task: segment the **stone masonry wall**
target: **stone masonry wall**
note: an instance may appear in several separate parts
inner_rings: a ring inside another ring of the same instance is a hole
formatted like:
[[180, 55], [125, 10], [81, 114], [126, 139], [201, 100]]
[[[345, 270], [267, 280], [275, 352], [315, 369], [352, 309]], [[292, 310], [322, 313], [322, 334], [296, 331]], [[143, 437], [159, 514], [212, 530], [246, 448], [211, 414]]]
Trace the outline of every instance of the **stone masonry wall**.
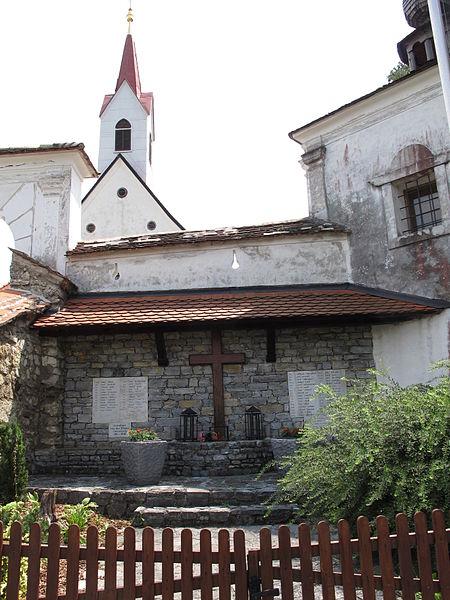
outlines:
[[50, 448], [61, 444], [62, 426], [62, 395], [63, 391], [62, 378], [62, 358], [55, 338], [43, 339], [29, 328], [30, 318], [18, 318], [0, 327], [0, 422], [17, 418], [22, 430], [29, 457], [36, 447]]
[[[158, 367], [154, 335], [149, 333], [73, 336], [61, 340], [65, 360], [64, 447], [75, 463], [81, 449], [87, 471], [109, 469], [115, 461], [114, 472], [118, 467], [119, 443], [108, 440], [108, 425], [92, 423], [92, 379], [99, 377], [129, 377], [146, 376], [149, 380], [149, 424], [157, 430], [163, 439], [174, 439], [179, 427], [180, 413], [189, 406], [199, 413], [199, 430], [211, 430], [213, 422], [212, 381], [211, 366], [189, 366], [189, 355], [211, 352], [211, 335], [209, 331], [189, 332], [165, 332], [165, 337], [169, 366]], [[373, 360], [371, 326], [353, 326], [304, 328], [288, 328], [276, 331], [276, 363], [266, 363], [266, 331], [262, 329], [248, 330], [226, 330], [222, 332], [223, 352], [246, 352], [246, 364], [224, 366], [224, 388], [226, 421], [230, 428], [230, 439], [243, 439], [245, 435], [245, 410], [253, 404], [263, 411], [265, 432], [268, 437], [278, 437], [282, 425], [294, 425], [289, 414], [288, 371], [332, 369], [345, 369], [348, 377], [367, 377], [366, 369], [374, 366]], [[49, 453], [37, 457], [38, 468], [44, 468], [51, 459]]]

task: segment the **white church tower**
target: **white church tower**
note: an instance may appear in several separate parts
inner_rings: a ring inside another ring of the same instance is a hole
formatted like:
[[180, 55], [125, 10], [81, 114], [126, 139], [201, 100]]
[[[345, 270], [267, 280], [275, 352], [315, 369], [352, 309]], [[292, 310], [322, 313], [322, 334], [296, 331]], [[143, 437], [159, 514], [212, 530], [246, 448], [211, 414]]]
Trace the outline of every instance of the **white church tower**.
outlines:
[[151, 149], [154, 136], [153, 93], [142, 93], [135, 46], [132, 37], [130, 27], [133, 19], [130, 8], [128, 15], [129, 28], [125, 43], [120, 70], [114, 94], [110, 94], [105, 96], [100, 112], [101, 124], [98, 168], [101, 174], [111, 164], [118, 154], [122, 154], [143, 180], [147, 183], [151, 162]]
[[129, 24], [115, 93], [105, 96], [100, 113], [99, 179], [82, 200], [81, 219], [81, 241], [95, 241], [156, 234], [183, 230], [182, 226], [158, 199], [148, 185], [148, 179], [151, 166], [151, 155], [154, 136], [153, 93], [142, 93], [135, 47], [130, 30], [133, 19], [130, 7], [127, 18]]

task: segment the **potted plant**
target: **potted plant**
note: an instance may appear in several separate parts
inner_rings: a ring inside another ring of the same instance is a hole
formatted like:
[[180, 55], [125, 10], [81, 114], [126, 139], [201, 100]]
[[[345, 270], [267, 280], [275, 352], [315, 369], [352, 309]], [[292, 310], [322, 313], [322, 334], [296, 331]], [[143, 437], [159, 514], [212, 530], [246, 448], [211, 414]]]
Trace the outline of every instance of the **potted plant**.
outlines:
[[164, 465], [167, 449], [167, 442], [159, 439], [159, 437], [153, 429], [142, 428], [128, 430], [128, 441], [121, 441], [122, 461], [127, 479], [132, 483], [140, 485], [148, 485], [158, 483], [160, 479]]

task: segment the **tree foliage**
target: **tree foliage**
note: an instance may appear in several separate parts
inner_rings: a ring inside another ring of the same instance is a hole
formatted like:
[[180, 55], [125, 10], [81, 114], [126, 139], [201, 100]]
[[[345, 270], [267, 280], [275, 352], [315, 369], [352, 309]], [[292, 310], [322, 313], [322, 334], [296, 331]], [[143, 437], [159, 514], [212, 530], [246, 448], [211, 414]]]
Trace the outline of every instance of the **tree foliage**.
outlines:
[[16, 420], [12, 423], [0, 423], [0, 503], [2, 504], [23, 499], [28, 483], [28, 473], [25, 460], [25, 447], [23, 442], [22, 433]]
[[285, 460], [288, 470], [279, 482], [279, 491], [275, 499], [299, 503], [301, 515], [313, 518], [325, 518], [334, 524], [343, 517], [353, 524], [359, 515], [365, 515], [372, 521], [380, 514], [385, 514], [392, 523], [396, 513], [403, 512], [411, 518], [416, 510], [430, 511], [434, 508], [440, 508], [445, 512], [450, 509], [450, 379], [442, 375], [434, 386], [417, 385], [403, 388], [391, 380], [377, 382], [376, 378], [366, 381], [354, 381], [345, 396], [337, 398], [331, 389], [323, 385], [319, 392], [327, 394], [332, 402], [327, 406], [328, 421], [321, 429], [307, 428], [295, 455]]
[[401, 61], [399, 61], [397, 65], [391, 70], [387, 78], [388, 78], [388, 82], [391, 83], [409, 74], [410, 70], [409, 66]]

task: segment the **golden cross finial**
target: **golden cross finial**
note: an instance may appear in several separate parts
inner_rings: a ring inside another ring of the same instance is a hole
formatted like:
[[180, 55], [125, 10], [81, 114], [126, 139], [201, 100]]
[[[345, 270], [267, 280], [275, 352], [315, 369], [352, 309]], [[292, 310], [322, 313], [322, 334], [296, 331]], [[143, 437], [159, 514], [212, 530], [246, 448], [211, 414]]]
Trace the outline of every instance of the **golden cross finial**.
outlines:
[[131, 24], [133, 21], [132, 9], [131, 4], [131, 0], [130, 3], [130, 7], [127, 14], [128, 30], [128, 34], [131, 34]]

